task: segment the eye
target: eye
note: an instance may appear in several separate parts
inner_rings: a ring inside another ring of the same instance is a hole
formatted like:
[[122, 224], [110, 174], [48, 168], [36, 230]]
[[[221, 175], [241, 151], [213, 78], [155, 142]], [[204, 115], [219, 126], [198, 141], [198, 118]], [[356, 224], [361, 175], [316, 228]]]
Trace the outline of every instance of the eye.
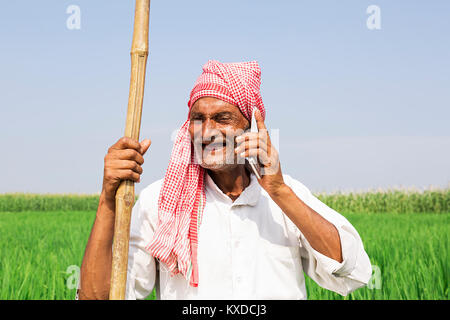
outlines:
[[218, 115], [215, 119], [217, 122], [228, 122], [233, 119], [232, 118], [229, 114], [220, 114], [222, 115]]
[[190, 117], [190, 121], [202, 121], [203, 119], [204, 118], [200, 115], [194, 115]]

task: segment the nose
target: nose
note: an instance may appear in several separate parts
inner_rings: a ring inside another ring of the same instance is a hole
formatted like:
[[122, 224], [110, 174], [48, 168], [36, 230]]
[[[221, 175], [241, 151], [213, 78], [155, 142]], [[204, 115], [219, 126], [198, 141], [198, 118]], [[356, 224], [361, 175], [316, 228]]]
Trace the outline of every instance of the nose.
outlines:
[[206, 119], [202, 124], [202, 138], [203, 142], [213, 142], [216, 138], [216, 137], [220, 135], [220, 131], [216, 128], [216, 126], [215, 122], [209, 119]]

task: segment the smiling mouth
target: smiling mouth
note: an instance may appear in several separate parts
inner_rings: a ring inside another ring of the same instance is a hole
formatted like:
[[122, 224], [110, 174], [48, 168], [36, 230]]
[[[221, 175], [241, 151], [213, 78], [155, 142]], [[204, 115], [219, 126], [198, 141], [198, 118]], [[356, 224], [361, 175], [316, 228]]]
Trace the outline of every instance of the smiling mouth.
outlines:
[[206, 149], [208, 152], [211, 152], [219, 150], [224, 148], [225, 146], [226, 148], [226, 143], [224, 142], [222, 143], [218, 143], [202, 144], [202, 148], [205, 152]]

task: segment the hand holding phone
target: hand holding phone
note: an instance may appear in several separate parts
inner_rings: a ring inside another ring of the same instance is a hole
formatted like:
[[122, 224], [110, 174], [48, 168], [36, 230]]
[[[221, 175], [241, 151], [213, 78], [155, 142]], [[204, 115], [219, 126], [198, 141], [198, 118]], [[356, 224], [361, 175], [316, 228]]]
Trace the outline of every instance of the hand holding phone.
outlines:
[[[261, 179], [261, 175], [260, 173], [258, 161], [256, 157], [246, 157], [245, 159], [247, 160], [253, 172], [258, 179]], [[256, 108], [253, 108], [250, 132], [258, 132], [258, 129], [256, 120], [255, 116]]]

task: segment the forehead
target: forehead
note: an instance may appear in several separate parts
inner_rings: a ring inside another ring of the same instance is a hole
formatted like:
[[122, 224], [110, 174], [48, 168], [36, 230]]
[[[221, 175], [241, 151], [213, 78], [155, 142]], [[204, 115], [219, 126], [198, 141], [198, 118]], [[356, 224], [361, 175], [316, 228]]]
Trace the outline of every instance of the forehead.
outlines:
[[213, 114], [221, 112], [229, 112], [238, 114], [242, 114], [241, 113], [240, 109], [236, 106], [232, 104], [214, 97], [202, 97], [195, 102], [191, 108], [190, 113], [199, 113], [207, 115], [209, 114]]

